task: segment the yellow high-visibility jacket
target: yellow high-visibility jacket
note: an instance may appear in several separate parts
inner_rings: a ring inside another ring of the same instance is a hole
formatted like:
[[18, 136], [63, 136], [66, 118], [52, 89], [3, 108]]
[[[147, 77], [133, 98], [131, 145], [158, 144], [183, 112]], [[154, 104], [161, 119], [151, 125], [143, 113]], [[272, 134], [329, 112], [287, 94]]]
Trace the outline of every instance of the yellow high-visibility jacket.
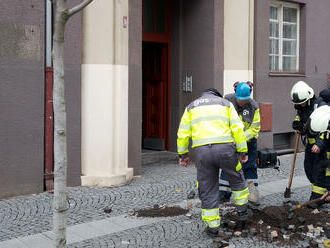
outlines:
[[247, 152], [247, 148], [246, 137], [243, 129], [244, 127], [232, 103], [225, 99], [217, 96], [209, 92], [207, 92], [187, 106], [182, 117], [178, 131], [177, 148], [178, 154], [185, 154], [189, 152], [188, 148], [189, 144], [189, 138], [192, 138], [192, 148], [209, 144], [224, 143], [235, 143], [237, 152]]
[[248, 141], [254, 138], [257, 139], [261, 128], [260, 121], [260, 111], [257, 102], [250, 98], [248, 103], [242, 107], [239, 106], [236, 100], [235, 94], [229, 94], [225, 96], [225, 99], [229, 100], [234, 106], [244, 126], [244, 131]]

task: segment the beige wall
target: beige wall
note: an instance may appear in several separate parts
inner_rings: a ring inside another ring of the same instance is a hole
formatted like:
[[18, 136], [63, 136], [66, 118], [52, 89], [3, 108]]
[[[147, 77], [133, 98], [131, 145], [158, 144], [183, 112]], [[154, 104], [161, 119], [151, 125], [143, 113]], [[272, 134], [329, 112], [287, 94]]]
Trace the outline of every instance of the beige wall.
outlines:
[[83, 15], [83, 64], [115, 64], [128, 65], [128, 28], [123, 28], [123, 18], [124, 16], [128, 17], [128, 0], [98, 0], [93, 2], [90, 7], [85, 9]]
[[128, 145], [128, 27], [124, 27], [123, 22], [123, 17], [128, 15], [128, 0], [99, 0], [92, 3], [89, 7], [84, 10], [83, 19], [83, 53], [82, 76], [82, 185], [110, 186], [124, 183], [132, 179], [133, 171], [128, 165], [127, 159], [128, 155], [127, 149]]
[[253, 80], [253, 16], [254, 0], [225, 0], [224, 3], [224, 94], [231, 93], [233, 90], [233, 83], [236, 81], [242, 81]]

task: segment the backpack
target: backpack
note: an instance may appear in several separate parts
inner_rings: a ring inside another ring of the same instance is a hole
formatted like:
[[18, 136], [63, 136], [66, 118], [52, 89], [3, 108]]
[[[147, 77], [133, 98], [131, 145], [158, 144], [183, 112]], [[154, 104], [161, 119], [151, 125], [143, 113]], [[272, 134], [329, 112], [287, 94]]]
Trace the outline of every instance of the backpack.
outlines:
[[277, 157], [277, 152], [273, 149], [263, 149], [259, 151], [258, 152], [258, 157], [257, 162], [258, 168], [267, 168], [272, 167], [275, 169], [279, 169], [280, 162], [278, 158]]

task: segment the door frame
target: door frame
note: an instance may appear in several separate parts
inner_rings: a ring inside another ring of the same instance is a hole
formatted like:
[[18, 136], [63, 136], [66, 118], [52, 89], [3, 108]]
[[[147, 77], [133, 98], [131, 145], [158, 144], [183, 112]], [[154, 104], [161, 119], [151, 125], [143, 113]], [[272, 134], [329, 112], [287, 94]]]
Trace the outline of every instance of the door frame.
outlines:
[[[142, 42], [147, 42], [162, 43], [167, 45], [167, 81], [166, 88], [165, 92], [167, 100], [167, 104], [165, 107], [166, 114], [165, 133], [166, 133], [165, 138], [165, 150], [170, 150], [170, 139], [169, 141], [170, 133], [170, 111], [171, 99], [170, 95], [171, 77], [171, 31], [170, 27], [171, 23], [170, 21], [171, 17], [171, 1], [166, 0], [166, 32], [161, 34], [159, 33], [149, 32], [145, 32], [143, 29], [143, 13], [142, 16]], [[142, 6], [142, 13], [143, 11], [143, 4]], [[144, 109], [141, 110], [144, 111]], [[158, 0], [153, 0], [156, 1]]]

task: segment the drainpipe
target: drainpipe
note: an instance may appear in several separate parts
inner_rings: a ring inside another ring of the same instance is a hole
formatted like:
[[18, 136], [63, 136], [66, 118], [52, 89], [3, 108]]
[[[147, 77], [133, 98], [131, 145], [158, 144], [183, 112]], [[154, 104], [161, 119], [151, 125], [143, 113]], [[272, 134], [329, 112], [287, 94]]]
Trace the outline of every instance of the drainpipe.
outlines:
[[46, 191], [53, 190], [54, 186], [54, 182], [53, 149], [53, 92], [53, 77], [52, 56], [51, 51], [52, 53], [52, 5], [51, 0], [45, 0], [46, 11], [45, 40], [45, 65], [46, 63], [45, 72], [45, 115], [44, 144], [44, 187]]
[[45, 33], [46, 39], [46, 67], [52, 67], [52, 58], [51, 54], [52, 46], [52, 5], [51, 0], [45, 0], [46, 2], [46, 35]]

